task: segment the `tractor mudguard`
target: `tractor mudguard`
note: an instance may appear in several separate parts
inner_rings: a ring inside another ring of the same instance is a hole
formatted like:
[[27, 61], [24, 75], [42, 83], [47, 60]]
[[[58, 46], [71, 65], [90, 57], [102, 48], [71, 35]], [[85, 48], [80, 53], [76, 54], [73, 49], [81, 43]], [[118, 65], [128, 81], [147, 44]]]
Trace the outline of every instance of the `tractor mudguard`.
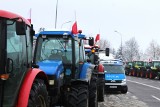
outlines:
[[88, 83], [91, 79], [91, 78], [95, 65], [94, 65], [90, 63], [84, 63], [81, 70], [80, 74], [80, 78], [79, 79], [88, 81]]
[[17, 107], [27, 107], [29, 96], [32, 85], [36, 77], [43, 79], [48, 86], [47, 82], [48, 83], [47, 81], [47, 77], [44, 72], [39, 69], [30, 69], [27, 73], [24, 79], [21, 87], [20, 90], [17, 103], [16, 106]]
[[72, 85], [82, 84], [89, 85], [89, 82], [87, 80], [77, 79], [72, 79], [71, 82]]
[[51, 75], [56, 75], [57, 77], [57, 79], [64, 70], [64, 68], [62, 62], [63, 61], [53, 60], [45, 60], [41, 62], [39, 62], [36, 64], [40, 66], [38, 67], [46, 73], [44, 74]]

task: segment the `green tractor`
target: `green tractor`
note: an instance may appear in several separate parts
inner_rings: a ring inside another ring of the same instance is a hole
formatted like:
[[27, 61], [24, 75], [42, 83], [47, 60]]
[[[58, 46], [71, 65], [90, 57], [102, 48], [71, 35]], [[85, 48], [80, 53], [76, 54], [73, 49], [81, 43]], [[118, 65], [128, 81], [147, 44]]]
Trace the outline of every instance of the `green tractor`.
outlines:
[[126, 75], [130, 75], [131, 77], [131, 74], [133, 62], [126, 62], [125, 65], [125, 73]]
[[133, 68], [131, 72], [133, 73], [130, 75], [138, 77], [140, 76], [140, 72], [142, 68], [144, 65], [144, 61], [133, 61]]
[[149, 78], [152, 79], [158, 78], [159, 80], [160, 76], [160, 60], [152, 60], [150, 63], [150, 68], [147, 73], [146, 75], [148, 76], [145, 76]]
[[143, 65], [140, 69], [140, 77], [145, 78], [143, 77], [148, 78], [148, 73], [150, 69], [150, 63], [147, 61], [145, 61], [144, 60]]

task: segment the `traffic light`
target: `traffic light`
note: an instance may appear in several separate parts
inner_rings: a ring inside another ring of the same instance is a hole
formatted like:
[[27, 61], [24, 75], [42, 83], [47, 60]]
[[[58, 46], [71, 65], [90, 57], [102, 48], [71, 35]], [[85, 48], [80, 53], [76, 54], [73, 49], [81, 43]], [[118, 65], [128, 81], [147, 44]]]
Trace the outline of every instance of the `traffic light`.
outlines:
[[109, 56], [109, 48], [106, 48], [105, 52], [106, 56]]

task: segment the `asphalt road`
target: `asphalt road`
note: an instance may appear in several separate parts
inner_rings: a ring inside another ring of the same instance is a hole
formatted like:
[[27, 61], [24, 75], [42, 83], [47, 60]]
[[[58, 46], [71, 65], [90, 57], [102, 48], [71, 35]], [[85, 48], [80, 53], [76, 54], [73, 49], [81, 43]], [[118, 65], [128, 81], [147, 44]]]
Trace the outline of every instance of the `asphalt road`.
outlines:
[[142, 78], [137, 77], [127, 76], [127, 80], [128, 90], [127, 94], [122, 94], [117, 92], [111, 93], [106, 93], [105, 97], [105, 101], [100, 103], [99, 102], [99, 107], [160, 107], [160, 80], [154, 80]]
[[144, 102], [150, 107], [160, 107], [160, 80], [155, 80], [147, 79], [143, 78], [135, 77], [128, 76], [127, 79], [127, 83], [129, 88], [129, 92], [133, 94], [137, 97], [138, 97], [138, 99]]

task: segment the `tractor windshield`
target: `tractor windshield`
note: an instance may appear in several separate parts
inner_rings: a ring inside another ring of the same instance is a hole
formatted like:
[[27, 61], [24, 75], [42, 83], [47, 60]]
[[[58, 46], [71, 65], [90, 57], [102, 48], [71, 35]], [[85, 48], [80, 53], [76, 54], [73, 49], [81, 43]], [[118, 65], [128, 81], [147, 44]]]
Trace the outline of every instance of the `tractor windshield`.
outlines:
[[71, 38], [68, 38], [66, 41], [64, 38], [56, 37], [50, 37], [42, 38], [44, 37], [39, 37], [38, 40], [37, 44], [38, 48], [37, 46], [36, 57], [36, 63], [40, 61], [47, 60], [63, 60], [64, 63], [71, 63], [72, 61], [72, 45]]
[[156, 61], [154, 62], [153, 63], [153, 67], [160, 67], [160, 61]]

